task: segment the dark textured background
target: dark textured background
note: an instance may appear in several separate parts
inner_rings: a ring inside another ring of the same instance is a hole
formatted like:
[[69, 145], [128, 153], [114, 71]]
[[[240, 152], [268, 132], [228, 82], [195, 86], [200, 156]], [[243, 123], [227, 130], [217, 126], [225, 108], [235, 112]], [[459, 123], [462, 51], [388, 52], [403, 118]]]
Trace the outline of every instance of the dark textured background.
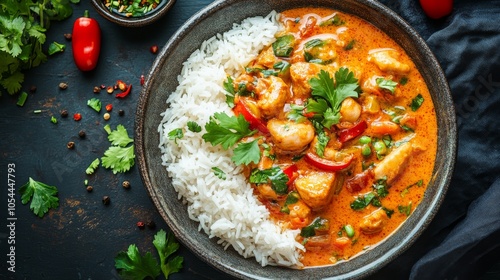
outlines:
[[[141, 88], [139, 78], [148, 72], [155, 57], [148, 49], [153, 45], [163, 46], [174, 32], [192, 15], [213, 1], [207, 0], [177, 0], [171, 11], [157, 23], [138, 29], [130, 29], [113, 24], [100, 17], [87, 0], [74, 6], [73, 17], [51, 25], [46, 42], [66, 42], [68, 48], [66, 52], [53, 56], [44, 64], [26, 73], [25, 90], [34, 84], [38, 91], [30, 94], [24, 107], [15, 106], [17, 99], [5, 95], [0, 98], [0, 151], [1, 221], [5, 224], [7, 212], [7, 163], [15, 164], [16, 190], [31, 178], [59, 188], [60, 206], [40, 220], [16, 196], [16, 273], [9, 273], [3, 260], [0, 267], [0, 279], [119, 279], [114, 267], [114, 256], [134, 242], [142, 253], [154, 250], [152, 239], [158, 229], [169, 230], [157, 212], [142, 184], [136, 165], [129, 173], [115, 175], [102, 167], [92, 176], [85, 175], [85, 169], [94, 159], [101, 156], [109, 145], [102, 127], [108, 123], [113, 128], [122, 123], [132, 135], [136, 102]], [[457, 112], [459, 139], [458, 159], [450, 188], [441, 208], [429, 227], [410, 249], [369, 279], [500, 279], [500, 112], [500, 1], [455, 1], [453, 14], [439, 21], [426, 18], [416, 0], [382, 2], [403, 17], [426, 40], [440, 62], [449, 81]], [[102, 31], [102, 49], [98, 66], [92, 73], [82, 73], [73, 64], [70, 42], [65, 41], [63, 34], [71, 32], [73, 21], [87, 9], [99, 21]], [[182, 246], [178, 253], [185, 258], [183, 271], [172, 275], [169, 279], [223, 279], [228, 277], [208, 266]], [[122, 101], [104, 92], [95, 95], [92, 91], [94, 86], [114, 84], [118, 78], [133, 85], [132, 94]], [[112, 103], [114, 107], [109, 121], [103, 121], [102, 114], [88, 108], [86, 101], [96, 96], [105, 104]], [[0, 231], [0, 261], [8, 254], [7, 244], [8, 230], [3, 225]], [[137, 221], [155, 221], [156, 228], [138, 229]], [[105, 207], [100, 200], [105, 194], [110, 196], [111, 204]], [[74, 122], [70, 116], [79, 111], [83, 117], [80, 122]], [[86, 192], [84, 184], [86, 178], [95, 190], [91, 193]], [[125, 179], [132, 183], [128, 191], [120, 186]], [[74, 151], [66, 148], [68, 140], [77, 143]], [[58, 88], [59, 82], [65, 82], [70, 86], [64, 91]], [[64, 108], [71, 115], [66, 119], [59, 117]], [[86, 130], [86, 139], [80, 139], [77, 132]], [[50, 122], [51, 115], [58, 118], [57, 125]], [[125, 110], [125, 116], [118, 116], [118, 109]], [[41, 114], [34, 114], [33, 110], [42, 110]]]

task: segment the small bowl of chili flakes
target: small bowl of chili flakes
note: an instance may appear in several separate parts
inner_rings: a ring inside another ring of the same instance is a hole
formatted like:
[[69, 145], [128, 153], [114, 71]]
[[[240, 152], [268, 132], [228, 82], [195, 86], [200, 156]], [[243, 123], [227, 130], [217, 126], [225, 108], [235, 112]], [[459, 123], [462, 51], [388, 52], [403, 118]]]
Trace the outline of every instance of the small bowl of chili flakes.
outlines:
[[110, 21], [125, 27], [139, 27], [151, 24], [163, 16], [172, 7], [176, 0], [92, 0], [92, 4], [100, 15]]

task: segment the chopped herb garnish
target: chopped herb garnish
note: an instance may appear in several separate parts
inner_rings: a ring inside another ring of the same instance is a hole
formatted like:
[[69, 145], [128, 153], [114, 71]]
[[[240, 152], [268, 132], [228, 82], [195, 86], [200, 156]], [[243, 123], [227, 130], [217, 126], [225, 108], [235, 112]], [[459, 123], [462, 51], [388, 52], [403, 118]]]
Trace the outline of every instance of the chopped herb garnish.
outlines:
[[289, 179], [287, 175], [283, 172], [281, 168], [277, 166], [267, 169], [262, 170], [258, 169], [255, 169], [252, 171], [249, 179], [250, 183], [259, 184], [271, 183], [271, 188], [278, 194], [286, 194], [288, 189], [287, 183]]
[[411, 110], [414, 111], [418, 110], [424, 101], [424, 99], [422, 95], [420, 94], [418, 94], [412, 101], [410, 105]]
[[25, 91], [21, 92], [18, 98], [17, 105], [23, 107], [27, 99], [28, 95]]
[[290, 210], [288, 206], [297, 202], [299, 202], [298, 201], [300, 197], [297, 191], [290, 191], [292, 192], [288, 193], [287, 197], [283, 206], [280, 211], [284, 213], [289, 214], [290, 212]]
[[214, 170], [214, 175], [218, 177], [219, 179], [226, 180], [226, 173], [224, 171], [217, 167], [212, 167], [213, 172]]
[[229, 93], [227, 94], [226, 95], [226, 103], [230, 106], [228, 107], [232, 108], [235, 106], [234, 102], [235, 92], [233, 82], [233, 80], [231, 76], [228, 76], [226, 81], [223, 82], [223, 88]]
[[97, 157], [88, 167], [85, 172], [89, 175], [93, 174], [98, 167], [100, 163], [99, 157], [98, 159]]
[[316, 230], [320, 230], [323, 231], [328, 229], [329, 227], [329, 221], [326, 219], [322, 219], [324, 218], [317, 217], [309, 225], [303, 228], [302, 229], [300, 235], [303, 237], [312, 237], [316, 235]]
[[169, 140], [174, 140], [175, 143], [177, 143], [177, 139], [182, 139], [184, 135], [183, 130], [181, 128], [177, 128], [172, 130], [168, 133], [168, 136]]
[[53, 124], [57, 124], [58, 122], [57, 118], [55, 116], [51, 116], [51, 121]]
[[396, 87], [399, 84], [390, 79], [381, 78], [377, 78], [376, 81], [377, 85], [381, 88], [387, 90], [393, 94], [394, 94]]
[[249, 124], [242, 115], [236, 116], [229, 116], [223, 112], [221, 113], [216, 113], [211, 117], [209, 122], [205, 125], [206, 133], [202, 137], [205, 141], [210, 143], [215, 146], [219, 144], [226, 150], [233, 146], [237, 142], [243, 138], [254, 134], [256, 130], [249, 130]]
[[398, 205], [398, 209], [399, 213], [406, 214], [404, 215], [409, 216], [411, 214], [412, 206], [412, 202], [410, 201], [408, 205], [404, 206], [402, 205]]
[[189, 130], [196, 133], [201, 131], [201, 126], [197, 123], [193, 121], [188, 121], [187, 126]]
[[344, 45], [344, 50], [347, 51], [351, 50], [353, 49], [356, 42], [355, 40], [351, 40], [345, 47]]
[[52, 42], [49, 46], [48, 50], [48, 54], [51, 55], [56, 54], [54, 53], [64, 52], [66, 45], [65, 44], [61, 44], [56, 42]]
[[93, 109], [97, 112], [100, 112], [102, 105], [101, 101], [97, 98], [91, 98], [91, 99], [87, 101], [87, 105]]
[[292, 53], [295, 42], [295, 38], [292, 34], [288, 34], [277, 38], [275, 42], [272, 45], [273, 51], [276, 57], [289, 57]]
[[339, 16], [335, 14], [334, 16], [325, 21], [321, 22], [320, 26], [327, 26], [329, 25], [340, 26], [346, 23], [342, 20]]
[[399, 84], [404, 85], [406, 85], [408, 82], [408, 78], [406, 77], [402, 77], [399, 82]]
[[243, 164], [247, 165], [251, 163], [252, 162], [257, 164], [260, 160], [261, 156], [260, 150], [257, 139], [254, 140], [249, 142], [243, 143], [239, 143], [233, 151], [234, 154], [232, 158], [233, 162], [237, 164], [238, 165]]

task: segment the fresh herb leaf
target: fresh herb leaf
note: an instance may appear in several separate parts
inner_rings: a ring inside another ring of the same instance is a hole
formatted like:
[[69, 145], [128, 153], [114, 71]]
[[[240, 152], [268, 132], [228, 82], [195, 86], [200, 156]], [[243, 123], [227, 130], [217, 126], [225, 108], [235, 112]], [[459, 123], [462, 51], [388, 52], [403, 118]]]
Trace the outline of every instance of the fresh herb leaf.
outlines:
[[89, 166], [86, 170], [85, 173], [89, 175], [93, 174], [98, 167], [100, 163], [99, 157], [98, 159], [97, 157]]
[[231, 76], [228, 76], [226, 80], [226, 81], [223, 82], [223, 87], [227, 92], [229, 94], [226, 94], [226, 102], [230, 108], [234, 108], [235, 104], [234, 103], [235, 92], [233, 82], [233, 80]]
[[108, 132], [108, 139], [112, 145], [104, 152], [104, 155], [101, 159], [101, 163], [103, 167], [107, 168], [112, 170], [114, 174], [118, 173], [122, 173], [130, 170], [135, 163], [134, 144], [130, 145], [128, 144], [133, 143], [133, 139], [130, 138], [124, 126], [118, 124], [117, 129], [112, 131], [107, 124], [104, 129]]
[[197, 123], [193, 121], [188, 121], [187, 126], [190, 131], [197, 133], [201, 131], [201, 126]]
[[303, 111], [305, 107], [301, 105], [291, 104], [290, 105], [290, 109], [287, 114], [287, 118], [290, 120], [294, 121], [297, 123], [303, 122], [307, 118], [303, 115]]
[[219, 179], [226, 180], [226, 175], [224, 171], [217, 167], [212, 167], [213, 172], [214, 170], [214, 175], [218, 177]]
[[343, 67], [334, 73], [335, 81], [326, 70], [321, 70], [317, 77], [313, 78], [309, 81], [312, 91], [312, 99], [310, 98], [307, 105], [307, 112], [312, 112], [318, 115], [323, 126], [330, 129], [333, 124], [337, 124], [340, 119], [340, 109], [342, 101], [349, 97], [358, 97], [361, 91], [358, 82], [353, 73], [347, 68]]
[[56, 42], [52, 42], [49, 46], [48, 50], [48, 54], [51, 55], [56, 54], [54, 53], [64, 52], [66, 45], [65, 44], [61, 44]]
[[278, 72], [278, 74], [283, 74], [288, 72], [291, 66], [289, 62], [282, 60], [280, 60], [273, 65], [273, 69], [277, 70]]
[[387, 90], [391, 92], [391, 94], [394, 94], [396, 87], [398, 84], [398, 83], [393, 81], [390, 79], [381, 78], [377, 78], [376, 81], [377, 85], [381, 88]]
[[420, 108], [424, 101], [423, 95], [419, 94], [414, 98], [413, 98], [411, 103], [410, 105], [410, 109], [411, 107], [412, 111], [416, 111]]
[[404, 206], [402, 205], [398, 205], [398, 209], [399, 213], [406, 214], [404, 215], [409, 216], [411, 214], [412, 206], [412, 202], [410, 201], [408, 205]]
[[408, 82], [408, 77], [402, 77], [399, 82], [399, 84], [404, 85], [406, 85]]
[[372, 203], [373, 199], [377, 196], [374, 193], [370, 192], [363, 195], [358, 196], [350, 205], [351, 209], [356, 210], [360, 210], [365, 208]]
[[128, 248], [127, 252], [119, 252], [115, 258], [115, 267], [118, 271], [121, 278], [131, 280], [144, 279], [149, 277], [153, 279], [157, 278], [161, 273], [161, 269], [157, 261], [149, 251], [143, 257], [140, 253], [136, 245], [131, 243]]
[[281, 212], [288, 214], [290, 213], [290, 210], [288, 206], [292, 204], [297, 203], [300, 198], [300, 197], [297, 191], [290, 191], [292, 192], [288, 193], [287, 197], [283, 206], [280, 211]]
[[177, 143], [177, 139], [182, 139], [184, 135], [183, 130], [181, 128], [177, 128], [172, 130], [168, 133], [168, 139], [170, 140], [174, 140], [175, 143]]
[[271, 188], [278, 194], [286, 194], [288, 189], [287, 183], [289, 179], [288, 177], [282, 170], [278, 165], [269, 169], [259, 170], [261, 169], [254, 169], [251, 173], [249, 181], [252, 183], [258, 184], [271, 183]]
[[376, 192], [378, 196], [379, 197], [383, 198], [387, 196], [389, 193], [388, 188], [389, 190], [389, 187], [385, 178], [383, 179], [381, 179], [377, 180], [373, 186], [373, 188]]
[[340, 18], [336, 13], [334, 16], [327, 20], [320, 23], [320, 26], [327, 26], [329, 25], [340, 26], [346, 23], [345, 22], [345, 21]]
[[253, 162], [257, 164], [260, 160], [261, 157], [260, 150], [257, 139], [253, 140], [254, 141], [243, 143], [239, 143], [233, 151], [234, 154], [232, 158], [233, 162], [238, 165], [242, 164], [247, 165]]
[[356, 42], [355, 40], [351, 40], [347, 45], [345, 45], [343, 49], [346, 51], [352, 50], [353, 49]]
[[51, 116], [51, 117], [50, 121], [54, 124], [57, 124], [58, 122], [57, 118], [55, 116]]
[[101, 111], [102, 105], [101, 101], [97, 98], [94, 97], [87, 101], [87, 105], [93, 109], [97, 112], [99, 113]]
[[153, 244], [157, 250], [158, 254], [160, 257], [160, 263], [161, 271], [167, 280], [169, 275], [178, 272], [182, 267], [183, 257], [177, 256], [170, 258], [169, 257], [179, 249], [179, 243], [176, 242], [174, 235], [169, 231], [168, 236], [164, 230], [160, 230], [154, 237]]
[[328, 229], [329, 225], [329, 224], [328, 220], [318, 217], [317, 217], [309, 225], [301, 229], [301, 231], [300, 235], [303, 237], [312, 237], [316, 235], [316, 230], [324, 230]]
[[202, 137], [205, 141], [210, 143], [215, 146], [219, 144], [226, 150], [233, 146], [237, 142], [243, 138], [254, 134], [256, 130], [249, 130], [249, 124], [242, 115], [236, 116], [229, 116], [223, 112], [221, 113], [216, 113], [211, 117], [209, 122], [205, 125], [206, 133]]
[[57, 208], [59, 205], [59, 200], [57, 196], [58, 192], [57, 187], [48, 185], [44, 183], [35, 180], [30, 177], [27, 183], [20, 187], [19, 191], [22, 195], [21, 198], [22, 204], [26, 204], [31, 201], [30, 208], [33, 212], [33, 213], [41, 218], [47, 213], [49, 209]]
[[315, 147], [316, 153], [321, 157], [323, 157], [325, 148], [328, 143], [330, 139], [330, 138], [323, 129], [322, 125], [314, 121], [313, 122], [317, 136], [317, 141]]
[[289, 57], [292, 53], [295, 42], [295, 38], [292, 34], [288, 34], [277, 38], [275, 42], [272, 45], [273, 51], [276, 57]]

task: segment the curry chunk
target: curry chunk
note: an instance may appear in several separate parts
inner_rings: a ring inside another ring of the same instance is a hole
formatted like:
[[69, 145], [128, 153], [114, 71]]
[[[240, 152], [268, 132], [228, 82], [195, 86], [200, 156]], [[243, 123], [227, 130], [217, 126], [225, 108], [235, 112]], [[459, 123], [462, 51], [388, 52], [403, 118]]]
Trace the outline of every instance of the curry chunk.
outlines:
[[257, 57], [255, 62], [256, 66], [263, 66], [269, 69], [272, 69], [275, 63], [276, 63], [280, 60], [274, 55], [273, 47], [269, 47], [265, 49], [264, 49]]
[[384, 177], [389, 185], [393, 180], [397, 178], [400, 173], [405, 169], [412, 156], [417, 152], [421, 150], [421, 148], [415, 145], [410, 142], [406, 142], [394, 150], [385, 157], [374, 169], [375, 180], [384, 179]]
[[296, 152], [304, 150], [313, 140], [315, 136], [315, 131], [313, 126], [310, 122], [296, 123], [296, 122], [287, 120], [271, 119], [267, 124], [271, 137], [273, 141], [276, 146], [276, 152]]
[[311, 87], [309, 84], [310, 79], [317, 76], [321, 69], [329, 72], [334, 74], [335, 68], [332, 66], [327, 66], [313, 63], [303, 62], [298, 62], [292, 64], [290, 68], [290, 75], [292, 82], [292, 88], [294, 96], [301, 98], [306, 98], [310, 96], [311, 91]]
[[382, 208], [377, 209], [371, 213], [363, 217], [363, 218], [359, 225], [361, 231], [365, 234], [370, 234], [368, 235], [379, 233], [384, 227], [387, 223], [388, 219], [388, 217], [386, 213]]
[[400, 54], [394, 50], [388, 49], [381, 50], [370, 53], [368, 57], [368, 61], [375, 63], [381, 71], [401, 74], [405, 74], [409, 72], [411, 68], [407, 64], [399, 62], [396, 58], [400, 56]]
[[336, 174], [331, 172], [318, 172], [314, 171], [304, 175], [300, 177], [295, 180], [295, 186], [300, 196], [306, 204], [314, 210], [320, 210], [330, 203], [333, 196], [333, 188], [336, 177]]

